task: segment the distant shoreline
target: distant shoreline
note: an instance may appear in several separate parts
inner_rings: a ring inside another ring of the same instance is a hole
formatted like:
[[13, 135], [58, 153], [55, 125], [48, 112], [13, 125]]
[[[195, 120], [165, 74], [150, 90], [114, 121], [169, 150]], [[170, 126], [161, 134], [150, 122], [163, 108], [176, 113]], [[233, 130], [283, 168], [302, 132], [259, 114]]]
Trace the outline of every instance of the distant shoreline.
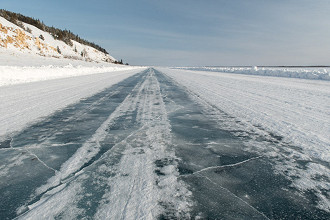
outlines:
[[[311, 65], [307, 66], [256, 66], [256, 67], [275, 68], [330, 68], [330, 65]], [[248, 68], [254, 67], [255, 66], [203, 66], [206, 67], [233, 67], [237, 68], [241, 67]]]

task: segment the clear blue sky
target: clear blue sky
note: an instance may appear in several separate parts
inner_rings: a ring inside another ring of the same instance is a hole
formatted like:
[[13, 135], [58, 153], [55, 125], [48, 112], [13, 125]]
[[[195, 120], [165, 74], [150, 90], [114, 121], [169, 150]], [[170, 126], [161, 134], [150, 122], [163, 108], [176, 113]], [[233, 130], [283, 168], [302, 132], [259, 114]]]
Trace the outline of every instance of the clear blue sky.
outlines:
[[108, 50], [110, 54], [131, 64], [141, 65], [188, 66], [219, 65], [330, 65], [330, 0], [115, 0], [95, 0], [1, 0], [1, 8], [16, 12], [42, 20], [48, 25], [68, 29], [89, 41], [93, 41]]

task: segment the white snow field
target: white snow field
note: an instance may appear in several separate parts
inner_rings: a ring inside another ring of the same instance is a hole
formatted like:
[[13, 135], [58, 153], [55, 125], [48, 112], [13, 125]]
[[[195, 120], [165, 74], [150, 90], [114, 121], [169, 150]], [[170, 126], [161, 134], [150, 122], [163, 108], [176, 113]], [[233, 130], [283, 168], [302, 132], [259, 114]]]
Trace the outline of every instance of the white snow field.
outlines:
[[[164, 68], [160, 68], [160, 70], [191, 91], [197, 99], [217, 108], [236, 118], [228, 127], [234, 127], [242, 124], [241, 130], [250, 131], [271, 137], [283, 144], [282, 148], [271, 149], [268, 145], [250, 141], [250, 147], [276, 161], [277, 171], [283, 173], [294, 181], [294, 185], [302, 190], [317, 190], [320, 201], [319, 206], [325, 210], [330, 210], [330, 201], [320, 192], [325, 191], [330, 197], [330, 171], [328, 167], [330, 160], [330, 81], [298, 79], [280, 77], [258, 76], [217, 72], [183, 70]], [[299, 168], [297, 161], [308, 161], [307, 170]], [[325, 180], [318, 180], [318, 175], [323, 176]], [[299, 149], [285, 147], [289, 145], [295, 146]], [[303, 68], [300, 72], [304, 72]]]

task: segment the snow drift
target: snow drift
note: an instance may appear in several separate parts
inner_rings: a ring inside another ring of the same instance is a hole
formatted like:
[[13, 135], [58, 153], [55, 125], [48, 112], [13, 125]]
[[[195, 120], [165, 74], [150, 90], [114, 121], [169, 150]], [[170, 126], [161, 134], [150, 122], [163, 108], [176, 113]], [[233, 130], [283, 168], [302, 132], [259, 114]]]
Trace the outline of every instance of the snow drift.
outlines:
[[253, 67], [176, 67], [176, 69], [194, 70], [199, 71], [205, 71], [220, 72], [240, 74], [270, 76], [281, 77], [296, 78], [307, 79], [326, 80], [330, 80], [330, 68], [286, 68], [264, 67], [258, 67]]

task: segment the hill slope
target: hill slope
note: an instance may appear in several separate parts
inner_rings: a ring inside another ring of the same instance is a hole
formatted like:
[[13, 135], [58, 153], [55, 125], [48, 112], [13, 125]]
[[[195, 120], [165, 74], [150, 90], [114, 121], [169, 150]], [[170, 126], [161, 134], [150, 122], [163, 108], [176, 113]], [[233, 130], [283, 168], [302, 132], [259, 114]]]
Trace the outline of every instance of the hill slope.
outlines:
[[[94, 44], [81, 39], [69, 31], [62, 31], [58, 29], [45, 26], [48, 29], [56, 30], [51, 34], [46, 31], [40, 29], [30, 24], [25, 23], [14, 18], [13, 23], [0, 16], [0, 50], [4, 49], [12, 52], [36, 54], [42, 56], [48, 57], [67, 58], [79, 60], [102, 62], [115, 62], [117, 61], [102, 48]], [[68, 33], [72, 37], [72, 36], [81, 42], [92, 45], [92, 46], [83, 44], [71, 39], [60, 37], [53, 33]], [[20, 24], [19, 26], [15, 24], [14, 23]], [[29, 18], [24, 16], [22, 17]]]

